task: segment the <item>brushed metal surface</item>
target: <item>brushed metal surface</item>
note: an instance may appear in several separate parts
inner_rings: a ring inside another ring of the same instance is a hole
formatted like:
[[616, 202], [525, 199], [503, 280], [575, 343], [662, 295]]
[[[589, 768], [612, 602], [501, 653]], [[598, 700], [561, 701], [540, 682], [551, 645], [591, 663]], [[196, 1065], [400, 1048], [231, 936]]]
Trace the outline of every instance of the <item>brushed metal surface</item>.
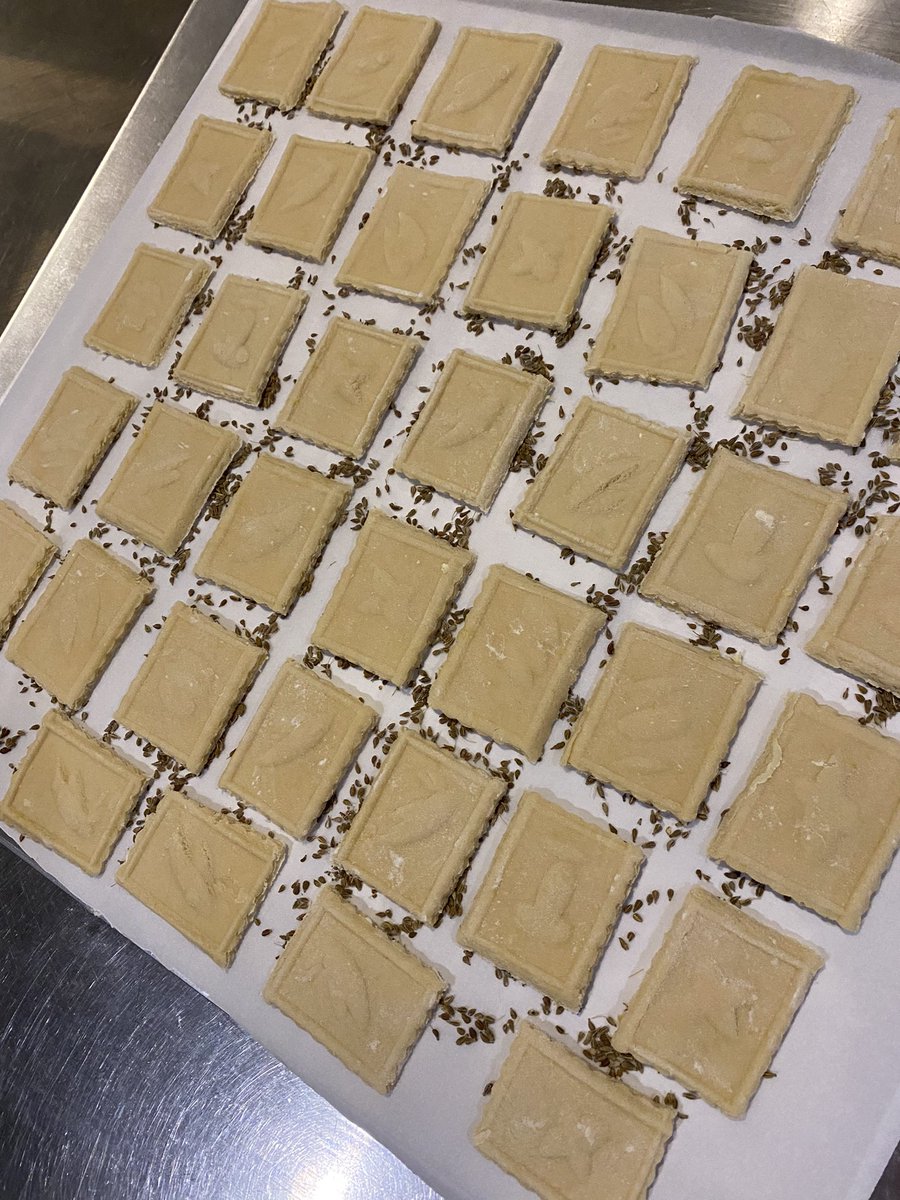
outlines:
[[[431, 1190], [367, 1134], [343, 1118], [205, 999], [85, 909], [19, 855], [13, 843], [0, 833], [0, 1200], [439, 1200]], [[0, 395], [46, 328], [81, 268], [157, 148], [244, 4], [240, 0], [128, 0], [0, 0], [0, 278], [0, 323], [19, 304], [0, 341]], [[631, 7], [727, 16], [797, 28], [847, 46], [900, 58], [900, 5], [891, 0], [724, 0], [720, 4], [631, 0]], [[898, 1150], [871, 1200], [900, 1200], [900, 1154]], [[184, 19], [155, 69], [155, 62], [185, 11]], [[137, 96], [137, 102], [116, 136], [119, 123]], [[84, 195], [85, 183], [106, 153]]]

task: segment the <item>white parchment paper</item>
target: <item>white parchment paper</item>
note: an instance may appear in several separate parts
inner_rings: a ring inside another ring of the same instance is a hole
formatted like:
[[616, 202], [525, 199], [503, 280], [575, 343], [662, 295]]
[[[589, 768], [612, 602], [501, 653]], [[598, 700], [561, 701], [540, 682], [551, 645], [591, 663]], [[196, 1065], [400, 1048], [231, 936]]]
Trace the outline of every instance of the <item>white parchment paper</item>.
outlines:
[[[866, 1200], [900, 1132], [900, 1040], [896, 1033], [900, 969], [900, 866], [890, 870], [858, 935], [850, 935], [768, 892], [750, 908], [827, 951], [829, 957], [745, 1120], [732, 1121], [701, 1101], [689, 1101], [655, 1185], [654, 1200]], [[748, 61], [852, 83], [861, 98], [796, 227], [776, 226], [700, 203], [692, 223], [711, 241], [771, 239], [758, 260], [769, 269], [786, 258], [779, 279], [828, 249], [830, 229], [898, 92], [900, 66], [794, 34], [731, 22], [532, 0], [525, 4], [391, 0], [390, 8], [437, 14], [443, 25], [436, 46], [392, 131], [398, 162], [414, 116], [462, 25], [551, 33], [564, 45], [513, 148], [512, 187], [539, 193], [547, 180], [538, 156], [592, 44], [601, 43], [696, 55], [699, 61], [648, 181], [615, 189], [619, 231], [629, 235], [641, 224], [682, 233], [673, 181], [733, 79]], [[497, 1043], [456, 1047], [454, 1030], [438, 1020], [439, 1042], [427, 1031], [390, 1099], [378, 1097], [259, 996], [284, 934], [294, 926], [292, 882], [321, 876], [329, 859], [311, 859], [316, 843], [297, 843], [228, 973], [220, 969], [114, 883], [114, 870], [133, 840], [129, 830], [102, 877], [94, 880], [27, 839], [24, 849], [61, 884], [229, 1013], [324, 1096], [385, 1143], [450, 1200], [513, 1200], [525, 1191], [471, 1148], [467, 1134], [510, 1041], [499, 1029], [513, 1007], [521, 1015], [541, 1004], [536, 991], [514, 982], [505, 988], [484, 960], [464, 965], [451, 920], [416, 937], [413, 947], [443, 968], [458, 1002], [497, 1016]], [[307, 272], [311, 300], [280, 366], [282, 376], [295, 377], [307, 358], [306, 339], [325, 330], [328, 309], [427, 334], [424, 351], [369, 456], [380, 464], [354, 498], [409, 511], [412, 493], [400, 476], [385, 477], [411, 416], [434, 379], [436, 366], [454, 346], [497, 358], [525, 344], [552, 364], [556, 387], [543, 412], [539, 452], [546, 453], [584, 392], [583, 356], [612, 299], [611, 261], [592, 279], [581, 307], [587, 325], [561, 350], [548, 334], [527, 335], [503, 324], [477, 338], [454, 313], [460, 295], [445, 285], [446, 308], [427, 321], [406, 305], [359, 295], [334, 300], [333, 276], [391, 168], [379, 160], [337, 242], [333, 262]], [[736, 795], [787, 691], [803, 688], [856, 717], [863, 713], [852, 681], [805, 658], [801, 648], [828, 601], [814, 576], [794, 614], [800, 630], [787, 636], [790, 660], [726, 634], [720, 645], [737, 647], [767, 677], [738, 736], [720, 790], [710, 797], [710, 816], [667, 851], [665, 834], [658, 836], [633, 895], [676, 888], [676, 902], [642, 908], [643, 923], [624, 916], [606, 953], [582, 1014], [554, 1018], [571, 1034], [618, 1011], [682, 894], [702, 870], [718, 890], [725, 876], [704, 854], [719, 814]], [[234, 118], [236, 109], [215, 87], [258, 7], [252, 2], [3, 402], [0, 412], [0, 466], [5, 468], [65, 368], [78, 363], [151, 400], [153, 387], [165, 388], [173, 353], [153, 372], [100, 357], [82, 346], [82, 336], [141, 239], [191, 253], [194, 237], [153, 226], [144, 213], [198, 114]], [[566, 564], [555, 546], [514, 530], [508, 516], [527, 486], [522, 472], [509, 476], [489, 516], [476, 522], [470, 542], [479, 562], [458, 603], [469, 606], [491, 561], [501, 560], [577, 595], [614, 584], [611, 572], [583, 560]], [[253, 629], [269, 615], [195, 579], [191, 571], [214, 523], [204, 519], [190, 546], [190, 566], [170, 585], [166, 568], [156, 570], [157, 596], [114, 659], [86, 706], [89, 727], [102, 731], [155, 635], [147, 630], [180, 598], [209, 597], [222, 614]], [[332, 538], [310, 592], [279, 625], [268, 663], [247, 699], [252, 712], [286, 657], [304, 655], [313, 626], [348, 555], [354, 536], [348, 522]], [[883, 444], [878, 430], [855, 455], [790, 437], [779, 440], [781, 468], [812, 480], [825, 462], [849, 470], [855, 494], [872, 475], [868, 454]], [[712, 404], [710, 438], [732, 437], [742, 427], [729, 414], [757, 357], [737, 340], [737, 328], [728, 339], [724, 367], [697, 405]], [[600, 388], [603, 399], [677, 427], [694, 419], [686, 390], [631, 383]], [[548, 750], [539, 766], [525, 768], [512, 794], [534, 785], [585, 813], [601, 816], [597, 792]], [[365, 131], [301, 114], [270, 118], [277, 139], [245, 203], [262, 195], [291, 133], [363, 143]], [[53, 515], [53, 528], [65, 549], [95, 524], [91, 503], [104, 489], [131, 441], [126, 431], [96, 475], [82, 509]], [[3, 723], [16, 731], [34, 726], [50, 703], [45, 693], [21, 689], [21, 675], [0, 659]], [[229, 270], [286, 284], [298, 263], [239, 243], [225, 258], [214, 287]], [[688, 636], [688, 621], [630, 594], [609, 628], [634, 619]], [[374, 697], [388, 724], [411, 707], [409, 692], [371, 684], [354, 668], [334, 674]], [[650, 837], [650, 811], [607, 790], [610, 820], [625, 836]], [[246, 728], [249, 712], [230, 728], [226, 749], [192, 785], [210, 803], [232, 806], [217, 784], [226, 757]], [[684, 469], [649, 524], [652, 531], [670, 530], [700, 475]], [[216, 400], [210, 419], [234, 424], [257, 444], [271, 415]], [[836, 591], [860, 543], [852, 530], [843, 531], [821, 564]], [[434, 149], [436, 169], [490, 178], [494, 160]], [[275, 449], [326, 471], [338, 456], [284, 438]], [[508, 818], [502, 817], [479, 852], [469, 880], [470, 895], [482, 876]], [[438, 498], [417, 508], [421, 525], [440, 526], [456, 513], [452, 502]], [[608, 644], [602, 635], [575, 690], [583, 696], [593, 687]], [[485, 243], [503, 198], [495, 192], [467, 244]], [[869, 262], [852, 273], [900, 285], [900, 271]], [[13, 502], [42, 520], [43, 504], [20, 487], [6, 489]], [[147, 550], [112, 530], [110, 546], [128, 559]], [[584, 195], [605, 193], [604, 179], [570, 177]], [[450, 270], [453, 284], [470, 280], [477, 257]], [[665, 1091], [672, 1085], [647, 1070], [638, 1085]], [[368, 910], [401, 909], [363, 891]], [[5, 761], [3, 780], [30, 740], [29, 733]], [[205, 400], [196, 395], [180, 403], [194, 412]], [[364, 770], [372, 758], [371, 742], [359, 758]], [[561, 723], [547, 745], [562, 739]], [[495, 748], [493, 763], [510, 755]]]

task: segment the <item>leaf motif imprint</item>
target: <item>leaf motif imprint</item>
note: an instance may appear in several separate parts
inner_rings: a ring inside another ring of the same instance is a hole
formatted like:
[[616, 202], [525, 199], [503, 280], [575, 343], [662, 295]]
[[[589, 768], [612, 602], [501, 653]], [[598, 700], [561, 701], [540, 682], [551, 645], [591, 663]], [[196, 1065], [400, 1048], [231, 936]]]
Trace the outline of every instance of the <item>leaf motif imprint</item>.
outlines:
[[667, 352], [675, 348], [677, 341], [677, 330], [675, 324], [664, 308], [660, 300], [648, 293], [638, 296], [636, 307], [636, 323], [641, 340], [648, 346]]
[[[641, 470], [641, 460], [634, 455], [618, 456], [615, 460], [601, 461], [579, 473], [572, 481], [567, 492], [567, 504], [574, 509], [595, 509], [602, 508], [604, 512], [611, 513], [622, 507], [625, 498], [620, 494], [616, 499], [615, 492], [621, 490], [621, 486]], [[602, 499], [602, 506], [596, 503]]]
[[402, 210], [398, 210], [393, 221], [389, 221], [385, 226], [383, 237], [383, 251], [387, 266], [403, 276], [421, 264], [426, 255], [428, 246], [427, 236], [419, 223]]
[[222, 885], [215, 873], [208, 851], [202, 845], [189, 843], [182, 829], [178, 827], [168, 857], [169, 870], [175, 887], [190, 907], [196, 910], [209, 909], [222, 893]]
[[251, 306], [243, 305], [233, 310], [226, 322], [226, 328], [212, 344], [212, 352], [217, 361], [228, 370], [245, 365], [250, 357], [248, 344], [255, 331], [259, 315], [258, 311]]
[[733, 582], [741, 584], [754, 584], [769, 568], [765, 553], [771, 543], [776, 531], [777, 523], [774, 516], [752, 505], [745, 512], [737, 524], [730, 542], [717, 542], [707, 545], [704, 549], [705, 556], [720, 573]]
[[201, 701], [207, 704], [213, 691], [218, 685], [218, 678], [215, 670], [197, 651], [189, 651], [181, 654], [176, 663], [167, 663], [164, 673], [156, 677], [156, 691], [163, 710], [171, 720], [188, 719], [195, 714]]
[[119, 327], [129, 329], [135, 332], [143, 332], [149, 321], [158, 315], [162, 295], [160, 285], [151, 279], [129, 286], [121, 311], [116, 315], [116, 322]]
[[309, 174], [301, 184], [293, 189], [289, 195], [278, 204], [278, 210], [281, 215], [288, 215], [306, 206], [319, 197], [332, 185], [337, 174], [337, 165], [331, 164], [323, 171]]
[[221, 172], [221, 165], [206, 159], [193, 158], [189, 163], [187, 173], [187, 181], [193, 189], [205, 197], [209, 196], [214, 183]]
[[359, 1033], [368, 1028], [370, 1021], [370, 1002], [365, 978], [354, 956], [337, 938], [333, 938], [305, 970], [306, 983], [318, 983], [321, 996], [322, 1007], [328, 1011], [332, 1019], [351, 1022], [359, 1027]]
[[453, 450], [477, 440], [483, 439], [493, 432], [501, 412], [501, 405], [490, 399], [483, 390], [478, 396], [472, 398], [466, 412], [450, 414], [437, 422], [432, 437], [434, 445], [445, 450]]
[[479, 68], [468, 73], [457, 81], [440, 111], [447, 115], [456, 115], [470, 112], [481, 105], [499, 90], [513, 75], [513, 68], [503, 63]]
[[624, 141], [633, 134], [636, 126], [645, 122], [647, 115], [655, 109], [654, 98], [659, 89], [659, 82], [645, 85], [638, 94], [620, 84], [611, 85], [599, 94], [594, 101], [595, 111], [585, 124], [586, 128], [596, 133], [607, 145], [614, 146]]
[[781, 116], [756, 110], [749, 113], [741, 120], [741, 131], [748, 137], [762, 139], [769, 142], [783, 140], [794, 135], [794, 128], [785, 120]]
[[542, 875], [533, 900], [519, 902], [515, 909], [515, 918], [523, 932], [534, 936], [551, 945], [558, 945], [571, 936], [571, 924], [565, 915], [576, 889], [577, 878], [571, 857], [567, 856], [554, 862]]
[[671, 773], [672, 765], [656, 752], [657, 746], [683, 740], [689, 736], [694, 725], [695, 714], [679, 698], [677, 685], [671, 688], [665, 686], [668, 680], [656, 677], [642, 680], [633, 686], [628, 695], [633, 706], [630, 711], [621, 713], [614, 722], [614, 737], [622, 759], [628, 766], [645, 774]]
[[517, 251], [513, 262], [507, 268], [514, 278], [530, 276], [540, 283], [548, 283], [554, 279], [559, 269], [559, 255], [551, 252], [547, 245], [528, 235], [523, 235], [518, 238]]
[[190, 448], [179, 444], [164, 454], [135, 459], [128, 473], [128, 487], [131, 492], [145, 500], [150, 493], [158, 493], [166, 491], [176, 484], [180, 484], [183, 478], [183, 469], [192, 459]]
[[371, 587], [368, 593], [357, 602], [356, 609], [357, 613], [368, 615], [383, 615], [384, 611], [385, 601], [396, 602], [396, 593], [403, 588], [403, 584], [387, 569], [375, 563], [370, 571]]
[[376, 835], [376, 840], [393, 848], [401, 849], [417, 843], [424, 843], [446, 829], [450, 814], [446, 806], [444, 792], [437, 790], [423, 798], [418, 797], [393, 810]]
[[51, 797], [59, 815], [68, 828], [77, 833], [91, 833], [95, 823], [86, 792], [82, 772], [76, 767], [70, 767], [58, 759], [54, 769], [50, 785]]
[[331, 732], [334, 722], [333, 715], [316, 714], [302, 721], [299, 725], [291, 727], [289, 731], [273, 742], [257, 759], [258, 765], [273, 770], [277, 770], [289, 764], [295, 765], [304, 758], [313, 747], [325, 741]]
[[238, 533], [240, 539], [228, 548], [230, 556], [239, 563], [244, 564], [252, 563], [282, 548], [287, 540], [299, 531], [303, 532], [304, 526], [295, 509], [291, 508], [284, 510], [277, 510], [250, 515], [240, 522]]
[[96, 632], [99, 620], [101, 604], [101, 593], [97, 579], [85, 580], [79, 596], [79, 604], [64, 606], [59, 615], [55, 629], [56, 639], [64, 655], [69, 655], [77, 648], [81, 650], [90, 646]]

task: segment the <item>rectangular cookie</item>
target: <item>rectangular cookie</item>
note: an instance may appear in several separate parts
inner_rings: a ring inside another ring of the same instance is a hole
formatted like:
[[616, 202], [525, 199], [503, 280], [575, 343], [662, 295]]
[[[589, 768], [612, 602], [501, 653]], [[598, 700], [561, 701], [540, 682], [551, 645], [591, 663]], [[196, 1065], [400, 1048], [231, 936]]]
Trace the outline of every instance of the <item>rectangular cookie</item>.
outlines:
[[650, 517], [685, 458], [691, 437], [685, 433], [585, 397], [581, 400], [546, 463], [528, 487], [512, 518], [514, 524], [618, 571], [624, 570]]
[[245, 232], [245, 239], [248, 243], [320, 263], [325, 261], [368, 175], [377, 155], [370, 149], [345, 143], [321, 141], [295, 135], [290, 138], [273, 176], [255, 209]]
[[202, 259], [169, 251], [147, 244], [140, 244], [108, 300], [84, 338], [84, 344], [90, 348], [148, 368], [157, 366], [182, 326], [195, 299], [212, 274], [212, 266]]
[[489, 183], [475, 178], [449, 175], [402, 164], [396, 166], [340, 267], [335, 281], [340, 286], [421, 305], [435, 299], [466, 237], [479, 215], [489, 192]]
[[364, 5], [357, 10], [343, 38], [313, 85], [306, 103], [307, 110], [317, 116], [384, 126], [392, 123], [426, 60], [440, 28], [439, 22], [430, 17], [382, 10]]
[[378, 719], [377, 710], [343, 688], [292, 660], [284, 662], [220, 777], [220, 786], [276, 823], [296, 838], [306, 837], [338, 787]]
[[47, 566], [57, 552], [57, 546], [53, 540], [37, 528], [16, 508], [5, 502], [0, 502], [0, 585], [0, 643], [5, 638], [14, 619], [26, 602]]
[[559, 48], [559, 42], [552, 38], [530, 33], [509, 33], [497, 30], [466, 27], [460, 30], [449, 56], [412, 124], [412, 136], [416, 140], [476, 151], [501, 157], [507, 153], [550, 68]]
[[781, 221], [792, 222], [799, 217], [825, 161], [856, 103], [857, 94], [851, 86], [749, 66], [745, 67], [735, 81], [725, 101], [708, 126], [678, 179], [679, 191]]
[[548, 169], [569, 168], [638, 181], [646, 176], [683, 94], [696, 59], [686, 55], [677, 56], [633, 49], [598, 45], [591, 50], [563, 112], [542, 153], [542, 165]]
[[874, 147], [869, 161], [835, 227], [833, 241], [838, 246], [900, 267], [900, 223], [897, 218], [897, 197], [900, 190], [900, 107], [889, 112], [880, 138]]
[[8, 477], [67, 510], [80, 496], [138, 403], [136, 396], [77, 366], [67, 370], [9, 467]]
[[309, 299], [307, 292], [265, 281], [231, 274], [224, 279], [202, 319], [199, 327], [175, 366], [172, 375], [177, 382], [207, 394], [257, 407], [261, 404], [264, 390]]
[[18, 766], [0, 806], [0, 819], [74, 863], [89, 875], [100, 875], [148, 779], [137, 766], [91, 734], [82, 724], [73, 722], [53, 708], [45, 716], [33, 741]]
[[154, 589], [148, 580], [91, 540], [85, 538], [76, 542], [11, 638], [6, 649], [7, 657], [66, 707], [76, 709], [82, 706], [144, 605], [148, 602]]

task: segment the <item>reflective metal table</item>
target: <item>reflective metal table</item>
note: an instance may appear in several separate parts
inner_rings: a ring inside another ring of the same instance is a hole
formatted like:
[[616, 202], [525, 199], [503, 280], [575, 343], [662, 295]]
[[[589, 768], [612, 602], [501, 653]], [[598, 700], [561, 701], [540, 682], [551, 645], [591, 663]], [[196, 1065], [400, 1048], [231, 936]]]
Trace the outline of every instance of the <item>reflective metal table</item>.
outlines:
[[[86, 910], [26, 862], [0, 833], [0, 1200], [425, 1200], [436, 1195], [366, 1134], [345, 1120], [211, 1004]], [[0, 393], [5, 390], [214, 55], [245, 0], [195, 0], [172, 38], [188, 2], [178, 0], [0, 0], [0, 279], [0, 326], [20, 304], [0, 341]], [[717, 4], [631, 0], [631, 6], [725, 15], [798, 28], [849, 46], [900, 58], [900, 6], [893, 0], [739, 0]], [[900, 1199], [900, 1153], [896, 1153], [872, 1200]]]

